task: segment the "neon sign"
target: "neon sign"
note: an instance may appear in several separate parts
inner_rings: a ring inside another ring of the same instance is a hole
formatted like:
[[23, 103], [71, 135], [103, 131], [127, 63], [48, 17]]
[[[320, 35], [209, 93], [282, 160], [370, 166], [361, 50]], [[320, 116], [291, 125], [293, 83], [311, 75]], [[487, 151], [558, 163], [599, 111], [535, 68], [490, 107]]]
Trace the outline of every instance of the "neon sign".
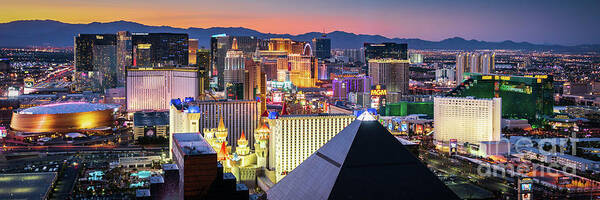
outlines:
[[373, 96], [383, 96], [387, 95], [387, 90], [371, 90], [370, 93]]
[[514, 85], [500, 85], [500, 90], [504, 91], [513, 92], [529, 94], [533, 93], [532, 92], [532, 88], [528, 86], [526, 86], [523, 88], [519, 88]]
[[383, 96], [387, 95], [387, 91], [386, 89], [382, 89], [381, 85], [376, 85], [375, 88], [370, 91], [371, 96]]

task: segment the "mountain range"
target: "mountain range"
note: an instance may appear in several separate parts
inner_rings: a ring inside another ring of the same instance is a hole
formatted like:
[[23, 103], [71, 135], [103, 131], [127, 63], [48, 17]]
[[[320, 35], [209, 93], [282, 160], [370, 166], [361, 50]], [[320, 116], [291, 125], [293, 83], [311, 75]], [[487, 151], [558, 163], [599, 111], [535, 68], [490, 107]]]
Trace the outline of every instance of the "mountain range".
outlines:
[[[5, 23], [0, 23], [0, 47], [20, 47], [41, 46], [64, 47], [73, 47], [73, 37], [80, 33], [114, 33], [125, 30], [132, 32], [160, 32], [187, 33], [190, 38], [197, 38], [201, 47], [210, 48], [210, 36], [217, 34], [224, 34], [236, 36], [254, 36], [262, 39], [275, 38], [290, 38], [297, 41], [309, 41], [324, 34], [319, 32], [311, 32], [297, 35], [264, 33], [251, 29], [240, 27], [187, 28], [178, 28], [167, 26], [152, 26], [126, 21], [119, 21], [103, 23], [95, 22], [87, 24], [73, 24], [50, 20], [24, 20]], [[468, 40], [458, 37], [449, 38], [439, 41], [429, 41], [420, 39], [390, 38], [379, 35], [373, 35], [357, 34], [340, 31], [325, 33], [331, 40], [332, 48], [361, 48], [365, 42], [372, 43], [390, 42], [401, 43], [407, 43], [410, 49], [468, 50], [485, 49], [505, 49], [538, 50], [544, 51], [548, 50], [580, 52], [600, 52], [600, 44], [570, 46], [534, 44], [526, 42], [514, 42], [509, 40], [501, 42], [492, 42], [473, 40]]]

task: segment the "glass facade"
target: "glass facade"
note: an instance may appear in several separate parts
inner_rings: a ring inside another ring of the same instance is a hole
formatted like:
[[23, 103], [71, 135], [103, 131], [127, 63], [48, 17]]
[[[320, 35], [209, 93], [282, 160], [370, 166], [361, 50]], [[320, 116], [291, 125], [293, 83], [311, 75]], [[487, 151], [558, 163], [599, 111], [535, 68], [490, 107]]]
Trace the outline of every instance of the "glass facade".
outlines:
[[384, 43], [378, 44], [366, 43], [364, 44], [365, 52], [365, 64], [371, 59], [389, 59], [408, 60], [408, 55], [407, 44], [403, 43], [404, 44], [390, 43]]
[[99, 91], [103, 89], [116, 87], [118, 84], [117, 69], [117, 34], [79, 34], [75, 39], [74, 43], [76, 76], [76, 80], [77, 82], [75, 90], [86, 90]]
[[155, 67], [159, 68], [164, 67], [183, 67], [188, 65], [189, 54], [188, 41], [189, 43], [188, 34], [168, 33], [132, 33], [133, 50], [134, 54], [133, 59], [133, 65], [137, 67]]
[[401, 101], [397, 103], [389, 103], [384, 107], [380, 108], [380, 114], [383, 116], [405, 116], [415, 114], [425, 114], [429, 116], [433, 116], [433, 102], [415, 102]]
[[462, 97], [472, 96], [479, 98], [491, 98], [498, 97], [502, 98], [502, 117], [512, 119], [527, 119], [533, 125], [540, 125], [544, 116], [551, 116], [553, 112], [554, 101], [553, 94], [553, 77], [549, 75], [523, 76], [506, 76], [491, 74], [469, 73], [464, 73], [465, 81], [459, 86], [449, 93], [449, 96]]
[[315, 38], [312, 40], [313, 44], [313, 48], [315, 53], [313, 55], [319, 59], [326, 59], [331, 58], [331, 40], [328, 38]]

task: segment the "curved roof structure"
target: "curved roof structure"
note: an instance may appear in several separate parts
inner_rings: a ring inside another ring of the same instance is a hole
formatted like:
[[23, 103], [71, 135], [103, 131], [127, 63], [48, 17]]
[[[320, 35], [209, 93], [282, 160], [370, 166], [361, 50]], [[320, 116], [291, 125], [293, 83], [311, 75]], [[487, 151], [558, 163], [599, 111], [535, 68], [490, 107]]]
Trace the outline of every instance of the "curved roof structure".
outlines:
[[44, 105], [25, 109], [13, 113], [10, 126], [13, 130], [30, 133], [53, 132], [70, 132], [74, 131], [95, 129], [104, 127], [108, 127], [114, 124], [114, 112], [118, 109], [119, 105], [103, 104], [97, 104], [81, 102], [69, 102], [67, 103], [60, 103]]
[[19, 111], [19, 114], [59, 114], [76, 113], [85, 112], [98, 111], [118, 108], [118, 105], [108, 104], [98, 104], [82, 102], [69, 102], [65, 103], [60, 103], [43, 105], [29, 108], [25, 109]]

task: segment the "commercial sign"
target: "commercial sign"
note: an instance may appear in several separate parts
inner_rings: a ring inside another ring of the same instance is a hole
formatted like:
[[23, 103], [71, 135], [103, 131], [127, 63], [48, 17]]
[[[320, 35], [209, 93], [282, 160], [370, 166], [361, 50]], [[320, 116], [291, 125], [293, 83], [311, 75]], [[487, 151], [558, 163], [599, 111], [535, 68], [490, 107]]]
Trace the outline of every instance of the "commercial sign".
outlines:
[[457, 139], [450, 139], [450, 148], [457, 148]]
[[384, 86], [383, 88], [381, 85], [376, 85], [370, 92], [371, 96], [383, 96], [387, 95], [387, 91]]
[[5, 138], [7, 135], [7, 129], [4, 127], [0, 127], [0, 138]]
[[503, 84], [501, 85], [500, 86], [500, 90], [504, 91], [513, 92], [528, 94], [531, 94], [532, 92], [532, 88], [529, 86], [519, 87], [516, 85], [511, 85]]

